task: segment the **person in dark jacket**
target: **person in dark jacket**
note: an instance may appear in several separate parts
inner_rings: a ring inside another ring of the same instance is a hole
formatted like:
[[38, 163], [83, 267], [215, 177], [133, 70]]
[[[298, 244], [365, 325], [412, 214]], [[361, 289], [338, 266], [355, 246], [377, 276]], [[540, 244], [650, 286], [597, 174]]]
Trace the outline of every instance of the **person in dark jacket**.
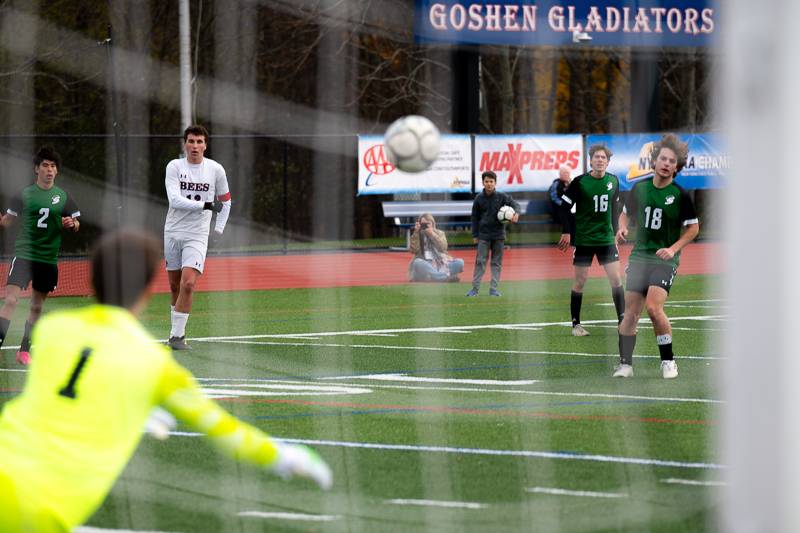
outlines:
[[519, 219], [520, 205], [508, 194], [496, 190], [497, 175], [491, 170], [482, 172], [483, 191], [477, 195], [473, 204], [471, 216], [473, 243], [477, 244], [476, 258], [471, 290], [465, 296], [472, 297], [478, 295], [481, 281], [485, 271], [488, 258], [491, 250], [491, 280], [489, 296], [501, 296], [498, 286], [502, 268], [503, 253], [505, 237], [505, 226], [498, 218], [498, 212], [502, 206], [510, 206], [516, 211], [510, 223], [516, 223]]
[[548, 196], [550, 201], [549, 208], [553, 223], [557, 224], [561, 224], [561, 215], [560, 210], [563, 202], [562, 197], [571, 180], [571, 176], [572, 168], [566, 165], [562, 165], [559, 169], [557, 178], [553, 180], [548, 190]]

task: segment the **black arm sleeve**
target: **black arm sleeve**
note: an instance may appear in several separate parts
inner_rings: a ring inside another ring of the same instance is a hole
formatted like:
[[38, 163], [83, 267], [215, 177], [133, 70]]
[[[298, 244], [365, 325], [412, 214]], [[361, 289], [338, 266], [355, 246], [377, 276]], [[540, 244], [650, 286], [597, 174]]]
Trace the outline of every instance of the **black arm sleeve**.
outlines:
[[613, 234], [614, 232], [615, 236], [619, 228], [619, 218], [622, 211], [622, 202], [621, 195], [619, 187], [619, 182], [618, 180], [611, 199], [612, 219], [611, 218]]
[[700, 222], [693, 202], [688, 190], [681, 188], [680, 203], [680, 217], [682, 225], [687, 225]]
[[638, 217], [637, 187], [643, 182], [639, 182], [630, 190], [626, 193], [623, 204], [628, 220], [628, 230], [635, 223]]
[[10, 200], [7, 209], [8, 212], [12, 212], [17, 216], [22, 216], [23, 205], [21, 193], [16, 193]]
[[573, 218], [571, 215], [571, 210], [575, 204], [580, 192], [580, 184], [581, 178], [580, 176], [571, 181], [562, 195], [562, 202], [559, 208], [559, 215], [562, 226], [562, 233], [568, 233], [572, 234], [574, 230], [573, 226]]
[[68, 194], [67, 197], [64, 208], [62, 212], [62, 216], [69, 216], [74, 217], [80, 216], [80, 210], [77, 204], [71, 195]]

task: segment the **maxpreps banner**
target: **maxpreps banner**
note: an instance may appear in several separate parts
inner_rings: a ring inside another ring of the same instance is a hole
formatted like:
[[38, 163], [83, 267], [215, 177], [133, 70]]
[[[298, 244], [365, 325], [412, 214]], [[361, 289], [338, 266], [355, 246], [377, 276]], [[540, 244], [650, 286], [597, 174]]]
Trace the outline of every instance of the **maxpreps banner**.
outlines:
[[359, 136], [358, 149], [359, 168], [358, 195], [377, 194], [455, 192], [471, 192], [471, 143], [469, 135], [442, 135], [441, 140], [439, 157], [428, 170], [418, 173], [408, 173], [400, 171], [390, 164], [385, 154], [382, 136]]
[[714, 0], [561, 0], [507, 0], [503, 1], [451, 0], [415, 0], [415, 35], [421, 41], [434, 41], [452, 43], [502, 44], [519, 46], [540, 45], [565, 46], [577, 42], [584, 46], [608, 46], [701, 47], [708, 46], [719, 26], [718, 15]]
[[[706, 189], [723, 187], [731, 163], [730, 158], [721, 145], [719, 137], [711, 134], [677, 134], [681, 140], [690, 144], [687, 164], [677, 177], [677, 183], [687, 189]], [[653, 144], [661, 138], [661, 134], [636, 134], [634, 135], [587, 135], [587, 150], [591, 145], [599, 143], [606, 144], [613, 153], [607, 171], [620, 177], [621, 190], [629, 190], [635, 182], [653, 176], [650, 157]]]
[[497, 189], [503, 191], [546, 191], [557, 176], [559, 167], [564, 164], [579, 172], [582, 164], [583, 152], [582, 135], [480, 135], [475, 137], [475, 191], [482, 191], [481, 173], [486, 170], [493, 170], [497, 175]]

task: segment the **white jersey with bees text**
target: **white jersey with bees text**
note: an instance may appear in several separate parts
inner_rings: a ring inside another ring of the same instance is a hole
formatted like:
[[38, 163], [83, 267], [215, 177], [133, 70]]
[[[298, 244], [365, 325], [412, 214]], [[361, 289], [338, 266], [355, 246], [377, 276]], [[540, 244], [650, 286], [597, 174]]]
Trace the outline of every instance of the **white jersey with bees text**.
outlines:
[[223, 202], [223, 209], [218, 215], [214, 230], [219, 233], [223, 232], [230, 210], [230, 195], [228, 182], [224, 168], [214, 160], [205, 157], [200, 164], [190, 164], [186, 158], [173, 159], [167, 166], [165, 182], [169, 206], [164, 228], [165, 234], [172, 233], [188, 234], [207, 238], [212, 211], [203, 209], [204, 203], [217, 199]]

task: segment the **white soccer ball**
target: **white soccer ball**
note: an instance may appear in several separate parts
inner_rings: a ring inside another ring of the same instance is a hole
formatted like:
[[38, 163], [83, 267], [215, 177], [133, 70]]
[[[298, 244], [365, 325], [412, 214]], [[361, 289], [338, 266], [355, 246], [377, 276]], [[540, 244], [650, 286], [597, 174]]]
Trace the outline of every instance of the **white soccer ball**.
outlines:
[[404, 172], [420, 172], [426, 170], [438, 157], [440, 146], [440, 133], [434, 124], [428, 119], [422, 116], [414, 115], [408, 115], [397, 120], [390, 125], [384, 136], [384, 145], [389, 162]]
[[502, 223], [506, 223], [510, 222], [516, 213], [512, 206], [505, 205], [500, 208], [497, 215], [498, 220]]

